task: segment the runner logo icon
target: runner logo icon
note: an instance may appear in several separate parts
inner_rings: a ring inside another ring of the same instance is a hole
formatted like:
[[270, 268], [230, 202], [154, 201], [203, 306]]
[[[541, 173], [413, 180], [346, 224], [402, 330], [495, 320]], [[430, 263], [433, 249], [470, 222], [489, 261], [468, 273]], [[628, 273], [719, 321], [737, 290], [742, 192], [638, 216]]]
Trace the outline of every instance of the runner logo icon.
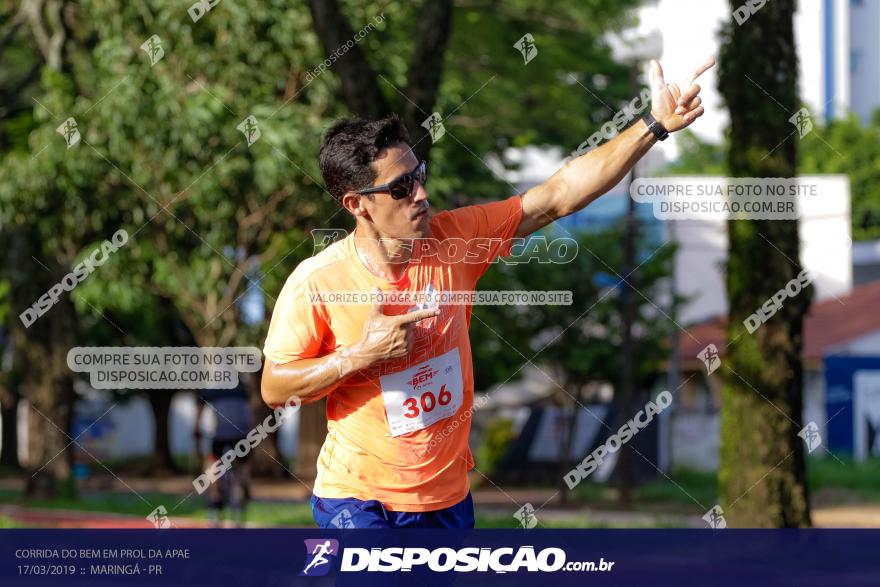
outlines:
[[304, 539], [307, 555], [306, 563], [299, 576], [322, 576], [327, 575], [334, 564], [339, 551], [338, 541], [333, 539]]

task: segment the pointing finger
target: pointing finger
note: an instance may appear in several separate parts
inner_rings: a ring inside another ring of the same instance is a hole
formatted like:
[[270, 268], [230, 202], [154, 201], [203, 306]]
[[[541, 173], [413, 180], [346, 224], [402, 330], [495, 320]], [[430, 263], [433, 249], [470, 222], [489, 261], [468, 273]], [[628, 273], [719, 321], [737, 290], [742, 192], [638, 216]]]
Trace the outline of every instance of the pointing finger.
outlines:
[[690, 82], [691, 84], [701, 75], [716, 64], [714, 57], [709, 57], [699, 66], [695, 70], [691, 78]]
[[404, 314], [399, 317], [399, 324], [411, 324], [430, 317], [438, 316], [440, 313], [440, 309], [429, 309], [427, 310], [419, 310]]

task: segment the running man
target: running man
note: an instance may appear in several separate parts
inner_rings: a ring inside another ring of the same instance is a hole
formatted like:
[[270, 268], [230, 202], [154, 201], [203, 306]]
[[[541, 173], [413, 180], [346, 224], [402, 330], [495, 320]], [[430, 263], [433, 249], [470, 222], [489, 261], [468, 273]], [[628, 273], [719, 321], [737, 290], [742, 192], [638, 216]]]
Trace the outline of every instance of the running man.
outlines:
[[[341, 515], [357, 528], [474, 527], [474, 512], [467, 474], [474, 464], [468, 442], [473, 396], [473, 366], [468, 332], [471, 306], [459, 304], [382, 304], [381, 294], [415, 294], [471, 291], [496, 257], [510, 254], [511, 239], [525, 237], [564, 216], [577, 212], [617, 184], [654, 144], [690, 124], [704, 112], [695, 79], [715, 63], [711, 59], [699, 67], [684, 90], [665, 82], [660, 64], [652, 61], [652, 110], [611, 141], [571, 161], [541, 185], [504, 200], [429, 214], [426, 165], [414, 157], [405, 127], [395, 118], [373, 121], [358, 119], [341, 121], [325, 132], [320, 150], [320, 168], [327, 190], [356, 220], [355, 232], [301, 263], [288, 278], [275, 305], [264, 349], [263, 398], [273, 408], [295, 395], [306, 404], [327, 397], [328, 434], [319, 455], [311, 505], [318, 526], [333, 527]], [[330, 292], [362, 292], [375, 302], [371, 305], [328, 301]], [[466, 247], [466, 261], [461, 260], [461, 246]]]

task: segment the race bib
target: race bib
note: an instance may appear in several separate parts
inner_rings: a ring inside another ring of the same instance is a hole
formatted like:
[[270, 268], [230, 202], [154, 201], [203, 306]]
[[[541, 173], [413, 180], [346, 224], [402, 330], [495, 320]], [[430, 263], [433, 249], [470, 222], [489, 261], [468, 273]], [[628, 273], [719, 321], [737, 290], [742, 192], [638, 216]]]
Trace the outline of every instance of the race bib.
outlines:
[[406, 370], [380, 377], [380, 381], [390, 433], [394, 437], [425, 428], [440, 420], [454, 415], [463, 403], [463, 382], [461, 370], [459, 349], [455, 348], [446, 353]]

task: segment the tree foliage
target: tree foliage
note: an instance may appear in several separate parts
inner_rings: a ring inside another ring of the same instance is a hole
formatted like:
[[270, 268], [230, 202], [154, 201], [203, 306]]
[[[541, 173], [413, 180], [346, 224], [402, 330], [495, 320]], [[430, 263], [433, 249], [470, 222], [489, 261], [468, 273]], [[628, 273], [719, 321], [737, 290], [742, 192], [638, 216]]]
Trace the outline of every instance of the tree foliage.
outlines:
[[863, 125], [855, 115], [817, 127], [805, 137], [799, 148], [798, 169], [801, 174], [818, 173], [845, 174], [849, 177], [851, 198], [852, 234], [854, 240], [880, 239], [880, 110], [876, 110], [870, 125]]
[[[562, 404], [568, 404], [571, 396], [580, 395], [588, 385], [604, 381], [619, 385], [622, 368], [620, 351], [622, 332], [620, 297], [624, 265], [622, 224], [618, 224], [602, 230], [577, 234], [575, 239], [557, 230], [535, 236], [514, 248], [513, 255], [493, 268], [480, 283], [480, 290], [547, 291], [571, 291], [571, 305], [519, 306], [475, 306], [471, 328], [478, 389], [495, 382], [509, 380], [530, 360], [558, 378], [564, 389], [556, 390]], [[651, 390], [668, 355], [667, 341], [673, 326], [668, 317], [672, 304], [667, 291], [674, 246], [664, 243], [652, 243], [643, 235], [638, 249], [644, 252], [638, 262], [639, 295], [635, 296], [636, 316], [634, 334], [637, 360], [636, 387], [643, 391]], [[560, 264], [560, 257], [547, 252], [556, 250], [554, 239], [568, 240], [572, 258]], [[666, 300], [662, 308], [652, 300]]]
[[[321, 134], [335, 119], [352, 113], [348, 60], [362, 58], [373, 75], [353, 85], [355, 94], [369, 85], [378, 89], [380, 109], [403, 114], [411, 128], [434, 110], [442, 114], [448, 135], [436, 143], [422, 140], [418, 149], [425, 154], [431, 146], [433, 202], [438, 205], [501, 197], [514, 189], [493, 177], [484, 159], [510, 145], [543, 144], [574, 148], [626, 98], [625, 75], [601, 40], [606, 31], [623, 25], [635, 0], [609, 2], [461, 2], [388, 0], [221, 2], [194, 23], [180, 2], [125, 3], [106, 0], [30, 0], [0, 22], [19, 29], [3, 56], [16, 65], [0, 81], [4, 92], [15, 93], [15, 108], [0, 112], [3, 158], [0, 164], [0, 233], [9, 253], [3, 258], [3, 279], [10, 285], [8, 324], [21, 332], [19, 366], [32, 379], [34, 356], [52, 355], [52, 379], [67, 390], [73, 379], [63, 362], [68, 348], [83, 343], [152, 344], [169, 329], [181, 326], [198, 345], [261, 345], [268, 319], [246, 320], [244, 301], [258, 298], [270, 310], [285, 278], [299, 261], [312, 253], [311, 229], [351, 226], [351, 221], [322, 189], [316, 159]], [[26, 331], [16, 324], [18, 314], [120, 228], [128, 232], [129, 242]], [[324, 71], [314, 74], [329, 55], [327, 29], [368, 32]], [[527, 66], [513, 44], [526, 32], [534, 35], [540, 55]], [[70, 148], [56, 129], [72, 117], [81, 140]], [[238, 127], [249, 115], [255, 117], [261, 136], [250, 145]], [[43, 389], [43, 408], [60, 395], [36, 379], [20, 389]], [[442, 38], [444, 11], [449, 10], [448, 39]], [[337, 10], [324, 21], [317, 13]], [[59, 430], [70, 430], [59, 414]]]

